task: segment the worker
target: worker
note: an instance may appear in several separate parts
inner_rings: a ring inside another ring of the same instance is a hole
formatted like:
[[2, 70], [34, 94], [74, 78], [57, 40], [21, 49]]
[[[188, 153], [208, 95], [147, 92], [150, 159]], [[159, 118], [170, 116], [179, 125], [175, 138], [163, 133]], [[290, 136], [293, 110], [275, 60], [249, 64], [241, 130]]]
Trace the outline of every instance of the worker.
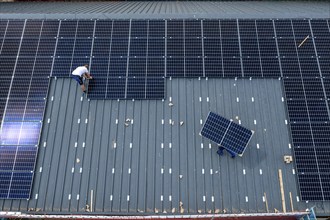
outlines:
[[88, 70], [88, 64], [83, 65], [85, 66], [80, 66], [75, 69], [71, 74], [72, 78], [76, 80], [80, 86], [83, 92], [86, 93], [86, 89], [83, 81], [85, 77], [85, 79], [92, 79], [92, 78]]
[[223, 148], [225, 147], [219, 146], [219, 148], [217, 152], [218, 155], [221, 156], [225, 153], [222, 152], [225, 150], [230, 154], [232, 158], [235, 158], [236, 156], [236, 154], [230, 150]]

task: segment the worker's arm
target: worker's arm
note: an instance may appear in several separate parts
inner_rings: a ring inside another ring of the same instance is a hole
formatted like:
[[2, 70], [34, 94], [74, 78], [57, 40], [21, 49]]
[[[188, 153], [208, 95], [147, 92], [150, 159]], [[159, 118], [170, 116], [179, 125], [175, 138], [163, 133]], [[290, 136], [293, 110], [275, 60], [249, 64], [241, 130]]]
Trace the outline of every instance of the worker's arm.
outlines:
[[86, 72], [85, 74], [84, 72], [84, 77], [88, 79], [92, 79], [92, 76], [91, 78], [90, 73]]

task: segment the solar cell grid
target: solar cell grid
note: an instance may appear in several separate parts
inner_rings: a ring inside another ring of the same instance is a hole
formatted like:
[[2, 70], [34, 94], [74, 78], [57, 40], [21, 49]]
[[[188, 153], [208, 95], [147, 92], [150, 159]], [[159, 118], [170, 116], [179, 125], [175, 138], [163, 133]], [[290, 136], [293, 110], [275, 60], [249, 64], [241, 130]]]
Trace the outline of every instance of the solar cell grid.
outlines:
[[108, 73], [109, 58], [93, 58], [91, 64], [90, 69], [89, 69], [91, 74], [96, 78], [100, 76], [105, 77], [109, 74]]
[[185, 20], [184, 24], [185, 36], [186, 40], [188, 38], [201, 38], [202, 36], [201, 24], [201, 20]]
[[330, 49], [328, 45], [330, 45], [330, 38], [314, 38], [315, 46], [317, 51], [317, 55], [322, 57], [326, 57], [329, 58], [330, 56]]
[[92, 55], [94, 57], [109, 57], [110, 55], [110, 51], [111, 39], [109, 38], [96, 38], [94, 39]]
[[111, 46], [110, 56], [115, 57], [119, 57], [126, 56], [127, 58], [128, 54], [128, 38], [126, 39], [112, 39]]
[[304, 38], [309, 35], [310, 37], [312, 36], [311, 33], [310, 29], [309, 22], [308, 20], [292, 20], [292, 24], [294, 33], [296, 39], [301, 38], [303, 39]]
[[43, 23], [41, 33], [41, 38], [55, 38], [57, 36], [58, 32], [59, 24], [60, 22], [57, 20], [44, 20]]
[[[94, 79], [89, 82], [88, 91], [88, 98], [95, 99], [105, 99], [106, 97], [107, 84], [108, 80], [107, 81], [107, 76], [101, 75], [99, 75], [96, 72], [95, 75], [97, 75]], [[91, 69], [91, 73], [94, 74], [94, 73]]]
[[318, 59], [319, 61], [321, 72], [322, 77], [330, 78], [330, 62], [327, 62], [330, 60], [326, 58], [320, 58]]
[[207, 57], [204, 59], [205, 67], [205, 76], [208, 77], [223, 77], [222, 62], [222, 61], [221, 57], [211, 58], [213, 57]]
[[288, 19], [284, 20], [276, 20], [274, 21], [276, 33], [277, 38], [293, 38], [293, 33], [292, 29], [291, 20], [287, 20]]
[[222, 39], [222, 53], [223, 57], [240, 57], [239, 43], [238, 39]]
[[150, 77], [164, 77], [165, 73], [165, 63], [163, 58], [148, 58], [147, 61], [147, 76]]
[[289, 56], [287, 57], [293, 56], [297, 56], [296, 45], [296, 44], [293, 38], [281, 38], [277, 39], [279, 54], [281, 56]]
[[54, 56], [54, 52], [56, 43], [56, 39], [54, 38], [42, 38], [41, 40], [40, 38], [38, 45], [37, 56], [41, 56], [48, 57]]
[[307, 100], [308, 111], [310, 120], [311, 122], [315, 122], [324, 121], [322, 122], [328, 121], [330, 120], [327, 108], [326, 101], [324, 100]]
[[91, 56], [92, 39], [77, 39], [75, 40], [74, 51], [73, 56], [76, 57], [87, 57]]
[[288, 114], [290, 122], [308, 122], [308, 117], [305, 116], [308, 116], [308, 112], [306, 100], [302, 99], [303, 100], [298, 99], [300, 100], [287, 100], [287, 104]]
[[148, 21], [146, 20], [133, 20], [131, 23], [131, 38], [147, 38], [148, 26]]
[[128, 72], [128, 76], [131, 77], [144, 77], [146, 74], [146, 58], [129, 58]]
[[238, 21], [239, 27], [239, 31], [240, 39], [255, 39], [257, 38], [256, 25], [255, 20], [240, 20]]
[[282, 67], [283, 77], [289, 77], [300, 78], [301, 76], [298, 60], [299, 59], [295, 58], [291, 57], [293, 58], [280, 58], [281, 66]]
[[109, 99], [124, 99], [125, 97], [125, 96], [126, 78], [110, 78], [110, 77], [108, 78], [106, 98]]
[[165, 78], [163, 77], [149, 77], [149, 75], [146, 79], [146, 99], [164, 99], [165, 97]]
[[184, 55], [184, 40], [182, 39], [169, 39], [168, 37], [167, 42], [167, 57], [183, 57]]
[[237, 21], [235, 20], [221, 20], [220, 23], [220, 27], [221, 37], [224, 38], [232, 39], [236, 39], [238, 38]]
[[261, 58], [268, 57], [273, 57], [278, 56], [277, 47], [276, 48], [276, 43], [275, 39], [261, 39], [263, 40], [258, 40], [258, 42], [260, 53]]
[[68, 77], [70, 73], [71, 67], [72, 58], [70, 57], [57, 57], [54, 62], [52, 74], [52, 76], [64, 77]]
[[137, 38], [133, 38], [132, 40], [131, 38], [129, 52], [129, 56], [146, 57], [147, 55], [147, 38], [143, 38], [141, 39]]
[[220, 39], [214, 39], [206, 38], [203, 40], [204, 46], [204, 56], [209, 57], [221, 57], [222, 55], [221, 47], [221, 43]]
[[148, 34], [149, 32], [148, 38], [164, 38], [165, 36], [165, 21], [163, 20], [149, 20], [148, 23]]
[[202, 57], [202, 41], [201, 37], [200, 39], [195, 38], [197, 39], [185, 39], [185, 56], [188, 57]]
[[20, 49], [19, 56], [28, 56], [26, 57], [35, 56], [36, 54], [39, 42], [39, 39], [33, 39], [23, 38]]
[[24, 32], [24, 38], [39, 38], [42, 26], [42, 20], [27, 20], [25, 25]]
[[91, 20], [78, 20], [78, 23], [76, 37], [79, 38], [91, 38], [93, 37], [94, 29], [94, 25], [95, 21]]
[[20, 38], [22, 35], [24, 27], [25, 21], [23, 20], [9, 20], [9, 22], [7, 26], [5, 37], [8, 38]]
[[325, 97], [323, 90], [322, 83], [320, 78], [303, 78], [303, 81], [306, 98], [310, 100], [313, 99], [318, 99], [316, 100], [322, 99], [326, 98]]
[[126, 76], [127, 68], [127, 58], [110, 58], [109, 67], [109, 77], [115, 77]]
[[256, 38], [254, 39], [240, 39], [241, 48], [241, 52], [243, 57], [259, 57], [259, 55], [258, 42]]
[[256, 20], [257, 35], [259, 39], [272, 39], [276, 36], [275, 35], [273, 24], [273, 21], [271, 20]]
[[[305, 42], [300, 48], [297, 47], [298, 54], [301, 58], [303, 56], [306, 57], [314, 57], [316, 56], [313, 43], [312, 40], [313, 39], [310, 39], [306, 41]], [[296, 45], [298, 45], [305, 39], [301, 38], [296, 38], [296, 43], [297, 41]]]
[[299, 183], [300, 187], [301, 197], [303, 200], [323, 200], [323, 195], [320, 180], [320, 178], [318, 174], [300, 174], [299, 177]]
[[111, 20], [96, 20], [95, 29], [94, 37], [95, 36], [97, 38], [106, 38], [110, 39], [111, 38], [112, 26], [113, 21]]
[[180, 58], [176, 57], [173, 58], [170, 57], [166, 58], [166, 77], [184, 77], [185, 72], [184, 71], [184, 58]]
[[206, 38], [220, 38], [220, 25], [219, 20], [204, 20], [202, 21], [203, 31], [203, 37]]
[[224, 57], [223, 59], [223, 63], [224, 77], [242, 77], [241, 64], [240, 58], [228, 58]]
[[314, 37], [319, 38], [330, 38], [330, 33], [328, 25], [326, 20], [320, 20], [316, 19], [318, 20], [310, 20], [312, 30], [313, 34]]
[[167, 38], [183, 38], [184, 35], [183, 30], [183, 20], [167, 20]]
[[20, 42], [22, 40], [18, 39], [6, 38], [3, 41], [3, 42], [1, 50], [1, 56], [6, 57], [4, 56], [11, 57], [16, 57], [18, 53]]
[[130, 24], [129, 20], [115, 20], [113, 21], [112, 32], [112, 39], [122, 39], [120, 38], [127, 39], [129, 36], [129, 32]]
[[203, 59], [201, 58], [197, 58], [187, 57], [185, 58], [185, 62], [186, 70], [185, 77], [202, 77], [204, 76], [203, 69]]
[[30, 171], [32, 172], [34, 170], [35, 162], [37, 151], [37, 147], [33, 146], [21, 146], [17, 148], [16, 156], [14, 166], [14, 170], [17, 171]]
[[7, 28], [8, 20], [0, 20], [0, 38], [4, 37], [5, 33]]
[[316, 58], [309, 58], [299, 57], [299, 61], [301, 69], [302, 75], [302, 77], [307, 78], [321, 77], [320, 76], [320, 74]]
[[77, 20], [62, 20], [60, 24], [59, 37], [68, 38], [75, 38], [76, 34], [77, 24], [78, 23]]
[[149, 37], [148, 41], [148, 45], [147, 56], [150, 57], [164, 57], [165, 55], [165, 39], [150, 39]]
[[275, 57], [271, 58], [265, 58], [261, 57], [262, 72], [264, 77], [267, 77], [271, 78], [275, 77], [276, 78], [281, 77], [281, 73], [279, 65], [279, 61], [278, 58]]
[[260, 59], [258, 58], [244, 58], [242, 59], [243, 65], [243, 75], [246, 77], [259, 77], [259, 78], [263, 77], [261, 71]]
[[73, 39], [58, 39], [56, 50], [56, 56], [64, 56], [69, 57], [73, 55], [74, 45], [75, 40]]
[[129, 77], [127, 80], [127, 91], [126, 98], [129, 99], [145, 99], [146, 95], [146, 77]]
[[294, 150], [295, 154], [295, 158], [297, 162], [297, 169], [298, 173], [316, 173], [318, 172], [318, 168], [317, 161], [315, 155], [315, 149], [312, 147], [296, 147]]
[[33, 173], [23, 172], [13, 172], [10, 187], [8, 198], [17, 199], [27, 199], [30, 197], [30, 193], [32, 185]]

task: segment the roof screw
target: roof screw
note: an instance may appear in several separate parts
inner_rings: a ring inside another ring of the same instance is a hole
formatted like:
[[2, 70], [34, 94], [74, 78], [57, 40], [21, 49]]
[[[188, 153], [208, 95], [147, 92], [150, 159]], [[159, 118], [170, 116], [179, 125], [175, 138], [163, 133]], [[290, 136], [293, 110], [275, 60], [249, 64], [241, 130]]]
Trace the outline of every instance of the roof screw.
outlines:
[[180, 121], [180, 126], [181, 126], [185, 123], [183, 121]]
[[78, 157], [76, 160], [76, 163], [79, 163], [80, 161], [80, 159]]
[[174, 104], [170, 102], [169, 105], [171, 108]]

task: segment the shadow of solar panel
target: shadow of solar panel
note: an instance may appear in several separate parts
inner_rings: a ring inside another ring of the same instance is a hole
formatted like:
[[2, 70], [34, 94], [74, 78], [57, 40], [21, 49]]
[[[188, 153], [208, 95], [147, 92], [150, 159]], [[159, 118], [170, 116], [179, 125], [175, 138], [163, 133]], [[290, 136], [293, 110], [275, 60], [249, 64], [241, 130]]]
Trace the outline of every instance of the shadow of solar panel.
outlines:
[[203, 42], [204, 42], [204, 56], [207, 57], [221, 57], [222, 55], [221, 47], [221, 43], [220, 39], [205, 38]]
[[223, 57], [240, 57], [239, 44], [238, 39], [222, 39], [222, 53]]
[[186, 72], [185, 77], [202, 77], [204, 76], [203, 67], [203, 59], [201, 58], [191, 57], [187, 57], [185, 58]]
[[327, 22], [326, 20], [312, 19], [314, 20], [310, 20], [312, 30], [314, 38], [321, 38], [325, 37], [326, 38], [330, 38], [330, 33]]
[[146, 20], [132, 20], [131, 25], [131, 38], [147, 38], [148, 21]]
[[93, 99], [106, 99], [107, 88], [107, 84], [108, 80], [106, 76], [100, 76], [98, 75], [93, 78], [94, 79], [89, 81], [88, 90], [88, 98]]
[[315, 149], [312, 147], [297, 147], [295, 148], [294, 148], [296, 164], [297, 169], [298, 173], [316, 173], [318, 172], [317, 159], [315, 156]]
[[124, 99], [125, 97], [125, 96], [126, 78], [108, 78], [107, 86], [107, 90], [106, 97], [108, 99]]
[[148, 33], [149, 34], [148, 37], [149, 39], [156, 38], [164, 38], [165, 36], [165, 21], [163, 20], [149, 20]]
[[275, 78], [281, 77], [281, 73], [279, 65], [279, 61], [278, 58], [275, 57], [271, 58], [265, 58], [261, 57], [262, 72], [264, 77]]
[[23, 172], [13, 172], [13, 173], [10, 186], [9, 194], [8, 198], [13, 199], [29, 199], [30, 197], [30, 193], [32, 185], [33, 173]]
[[110, 58], [109, 67], [109, 77], [125, 77], [127, 72], [127, 58], [116, 58], [112, 57]]
[[111, 46], [110, 56], [115, 57], [127, 57], [128, 55], [128, 38], [126, 39], [112, 39]]
[[1, 56], [7, 56], [16, 57], [18, 53], [20, 42], [22, 40], [18, 39], [5, 38], [3, 41], [2, 47], [1, 50]]
[[129, 55], [129, 56], [134, 57], [134, 56], [141, 57], [146, 57], [147, 55], [147, 38], [139, 39], [141, 38], [132, 38], [130, 42]]
[[184, 22], [185, 38], [200, 38], [202, 37], [201, 24], [201, 20], [185, 20]]
[[114, 20], [113, 22], [112, 35], [112, 39], [118, 39], [122, 38], [123, 39], [127, 39], [129, 38], [129, 34], [130, 22], [129, 20]]
[[323, 200], [323, 195], [321, 185], [321, 180], [319, 174], [307, 174], [301, 173], [303, 174], [299, 174], [299, 183], [301, 195], [302, 200], [307, 200], [305, 201], [312, 200]]
[[38, 45], [37, 56], [41, 56], [48, 57], [54, 56], [54, 52], [56, 44], [56, 39], [54, 38], [47, 38], [43, 39], [40, 39], [40, 40]]
[[99, 38], [106, 38], [110, 39], [112, 30], [112, 20], [97, 20], [95, 26], [95, 30], [94, 37]]
[[183, 20], [168, 20], [167, 23], [167, 38], [183, 38]]
[[330, 47], [329, 49], [330, 41], [330, 37], [328, 38], [314, 38], [316, 50], [317, 50], [317, 55], [323, 57], [330, 57]]
[[311, 38], [311, 33], [310, 29], [309, 22], [308, 20], [294, 20], [293, 18], [292, 23], [292, 24], [294, 32], [295, 38], [298, 39], [300, 38], [303, 39], [309, 35]]
[[278, 39], [283, 37], [284, 38], [293, 38], [293, 33], [292, 29], [291, 20], [284, 19], [286, 20], [276, 20], [274, 21], [276, 33], [276, 35]]
[[150, 77], [164, 77], [165, 75], [165, 59], [163, 58], [147, 58], [147, 76]]
[[146, 79], [146, 99], [164, 99], [165, 97], [165, 78], [163, 77], [152, 77], [148, 76]]
[[72, 56], [74, 48], [74, 39], [68, 39], [62, 38], [64, 39], [58, 39], [56, 50], [56, 56], [65, 56], [67, 57]]
[[224, 77], [242, 77], [241, 63], [240, 58], [233, 58], [223, 57], [223, 63]]
[[256, 22], [255, 20], [240, 20], [238, 21], [239, 29], [240, 39], [257, 39]]
[[165, 55], [165, 39], [148, 39], [148, 47], [147, 54], [148, 52], [148, 57], [164, 57]]
[[127, 91], [126, 98], [129, 99], [145, 99], [146, 97], [146, 77], [137, 77], [133, 78], [129, 77], [127, 80]]
[[220, 24], [219, 20], [204, 20], [202, 21], [203, 31], [203, 37], [206, 38], [220, 38]]
[[185, 76], [184, 69], [184, 58], [172, 57], [168, 57], [166, 60], [166, 77], [183, 77]]
[[77, 24], [77, 20], [62, 20], [60, 24], [59, 37], [70, 38], [75, 38], [76, 34]]
[[145, 77], [146, 75], [146, 58], [136, 58], [130, 57], [129, 59], [128, 72], [128, 76], [131, 77]]
[[278, 47], [279, 51], [279, 55], [282, 56], [297, 56], [296, 48], [296, 44], [293, 38], [280, 38], [282, 39], [277, 39]]
[[183, 57], [184, 55], [184, 40], [180, 38], [181, 39], [169, 39], [168, 37], [167, 42], [167, 57]]
[[9, 22], [7, 26], [5, 37], [8, 38], [20, 38], [22, 35], [23, 30], [25, 21], [23, 20], [9, 20]]
[[233, 39], [233, 40], [238, 38], [238, 35], [237, 24], [236, 20], [220, 20], [220, 28], [221, 36], [222, 38]]
[[65, 77], [69, 77], [71, 73], [71, 57], [57, 57], [54, 62], [52, 74], [52, 76]]
[[259, 57], [259, 54], [258, 43], [257, 39], [245, 38], [247, 39], [242, 39], [240, 40], [241, 48], [241, 52], [243, 57]]
[[259, 39], [258, 43], [259, 45], [260, 56], [263, 58], [264, 57], [274, 57], [278, 56], [276, 45], [276, 43], [275, 39]]
[[90, 57], [91, 55], [92, 39], [76, 39], [75, 43], [73, 56], [76, 57]]
[[206, 57], [205, 59], [204, 57], [205, 71], [205, 76], [208, 77], [223, 77], [222, 62], [222, 58], [220, 57]]
[[271, 20], [256, 20], [256, 22], [257, 34], [259, 39], [271, 39], [275, 37], [274, 29], [273, 25], [273, 21]]
[[258, 58], [242, 58], [243, 66], [243, 75], [246, 77], [259, 77], [257, 78], [263, 77], [262, 73], [261, 72], [260, 59]]
[[96, 38], [94, 39], [92, 55], [94, 57], [109, 57], [110, 53], [110, 47], [111, 39], [109, 38]]
[[186, 38], [185, 41], [185, 51], [184, 55], [187, 57], [201, 57], [203, 56], [202, 51], [202, 39], [200, 38], [195, 38], [197, 39], [191, 38], [193, 39]]
[[27, 20], [24, 29], [24, 38], [39, 38], [41, 30], [42, 24], [43, 23], [42, 20]]
[[94, 27], [94, 21], [90, 20], [78, 20], [78, 23], [76, 37], [79, 38], [91, 38], [93, 37]]
[[59, 22], [58, 20], [44, 20], [43, 23], [41, 33], [41, 38], [55, 38], [57, 35], [58, 34]]
[[33, 39], [23, 38], [20, 49], [19, 56], [35, 56], [36, 54], [39, 42], [39, 39]]
[[282, 70], [283, 74], [283, 77], [289, 77], [300, 78], [301, 76], [298, 60], [297, 58], [293, 57], [291, 58], [282, 58], [280, 59], [281, 63]]

